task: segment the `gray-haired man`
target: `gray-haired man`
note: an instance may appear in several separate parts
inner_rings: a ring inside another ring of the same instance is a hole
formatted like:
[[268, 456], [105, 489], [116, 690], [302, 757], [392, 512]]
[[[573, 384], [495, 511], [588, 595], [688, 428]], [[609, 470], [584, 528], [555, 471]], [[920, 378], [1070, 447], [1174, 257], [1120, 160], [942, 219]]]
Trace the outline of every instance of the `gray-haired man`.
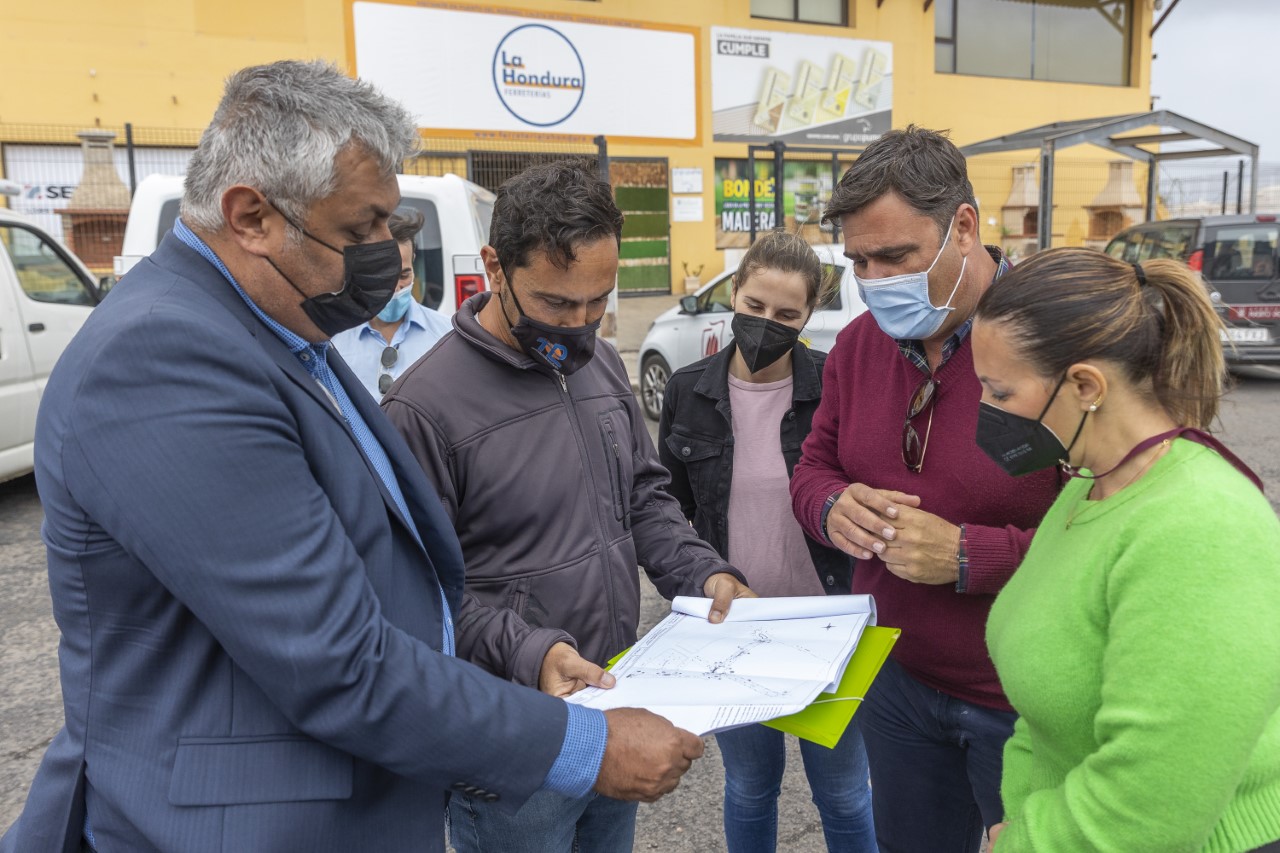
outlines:
[[[551, 696], [501, 681], [453, 657], [455, 613], [467, 620], [461, 552], [438, 497], [404, 444], [327, 340], [379, 312], [394, 291], [402, 260], [386, 224], [399, 199], [395, 170], [416, 144], [416, 129], [402, 107], [324, 63], [281, 62], [236, 73], [191, 162], [180, 220], [153, 255], [124, 277], [66, 350], [47, 384], [37, 427], [36, 473], [43, 502], [53, 608], [62, 633], [60, 657], [66, 724], [46, 753], [22, 816], [0, 843], [2, 851], [262, 851], [443, 850], [444, 795], [452, 788], [515, 809], [539, 789], [650, 800], [673, 788], [703, 744], [645, 711], [585, 712]], [[562, 642], [552, 644], [541, 679], [559, 691], [601, 675]]]

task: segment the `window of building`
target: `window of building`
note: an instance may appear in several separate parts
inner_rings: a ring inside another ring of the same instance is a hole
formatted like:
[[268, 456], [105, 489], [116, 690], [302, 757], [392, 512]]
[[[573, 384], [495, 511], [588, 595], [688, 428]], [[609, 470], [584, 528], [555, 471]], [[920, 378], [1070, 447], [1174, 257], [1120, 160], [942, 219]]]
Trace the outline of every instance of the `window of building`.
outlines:
[[936, 72], [1066, 82], [1118, 85], [1128, 85], [1133, 0], [1023, 0], [1011, 3], [1006, 0], [935, 0], [935, 68]]
[[847, 9], [849, 0], [751, 0], [751, 17], [843, 26], [848, 24]]

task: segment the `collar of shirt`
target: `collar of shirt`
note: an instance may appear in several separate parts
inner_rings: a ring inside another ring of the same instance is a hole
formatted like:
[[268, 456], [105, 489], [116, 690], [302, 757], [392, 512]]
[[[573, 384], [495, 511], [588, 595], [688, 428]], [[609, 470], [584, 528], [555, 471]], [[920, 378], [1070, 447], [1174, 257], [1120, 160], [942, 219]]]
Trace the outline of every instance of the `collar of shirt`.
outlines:
[[[415, 301], [411, 305], [404, 316], [403, 321], [396, 329], [391, 342], [392, 347], [398, 344], [406, 337], [407, 331], [406, 326], [412, 326], [425, 331], [427, 327], [420, 313], [426, 310], [425, 307]], [[386, 345], [386, 340], [380, 332], [373, 328], [370, 322], [366, 322], [359, 327], [359, 335], [362, 339], [371, 335], [378, 341]]]
[[[926, 375], [932, 375], [922, 341], [909, 339], [898, 339], [896, 342], [901, 353]], [[939, 368], [946, 363], [958, 348], [971, 329], [973, 320], [972, 315], [944, 342]], [[997, 264], [997, 271], [993, 280], [1007, 273], [1012, 266], [1000, 248], [995, 246], [985, 245], [984, 248]]]
[[[220, 272], [255, 315], [278, 337], [295, 356], [300, 356], [304, 353], [313, 353], [315, 357], [324, 362], [329, 345], [328, 342], [312, 344], [279, 323], [261, 310], [251, 298], [247, 295], [221, 260], [206, 243], [178, 218], [173, 227], [174, 236], [199, 254]], [[306, 367], [310, 357], [301, 360]]]

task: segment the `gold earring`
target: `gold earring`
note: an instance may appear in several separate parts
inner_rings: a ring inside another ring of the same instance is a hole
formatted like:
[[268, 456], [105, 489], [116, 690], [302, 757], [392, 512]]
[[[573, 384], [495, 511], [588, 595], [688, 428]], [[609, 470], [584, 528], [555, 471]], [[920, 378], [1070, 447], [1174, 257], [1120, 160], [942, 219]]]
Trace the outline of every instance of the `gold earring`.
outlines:
[[1088, 409], [1089, 412], [1097, 412], [1100, 406], [1101, 398], [1089, 406]]

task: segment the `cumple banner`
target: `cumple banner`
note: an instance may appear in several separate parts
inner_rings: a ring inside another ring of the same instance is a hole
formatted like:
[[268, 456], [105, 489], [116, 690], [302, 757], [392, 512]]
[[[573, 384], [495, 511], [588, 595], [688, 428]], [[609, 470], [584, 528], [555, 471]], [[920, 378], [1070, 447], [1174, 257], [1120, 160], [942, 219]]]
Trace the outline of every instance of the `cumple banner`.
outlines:
[[892, 43], [886, 42], [712, 27], [712, 123], [714, 141], [745, 142], [770, 142], [779, 140], [792, 144], [864, 147], [892, 127]]

